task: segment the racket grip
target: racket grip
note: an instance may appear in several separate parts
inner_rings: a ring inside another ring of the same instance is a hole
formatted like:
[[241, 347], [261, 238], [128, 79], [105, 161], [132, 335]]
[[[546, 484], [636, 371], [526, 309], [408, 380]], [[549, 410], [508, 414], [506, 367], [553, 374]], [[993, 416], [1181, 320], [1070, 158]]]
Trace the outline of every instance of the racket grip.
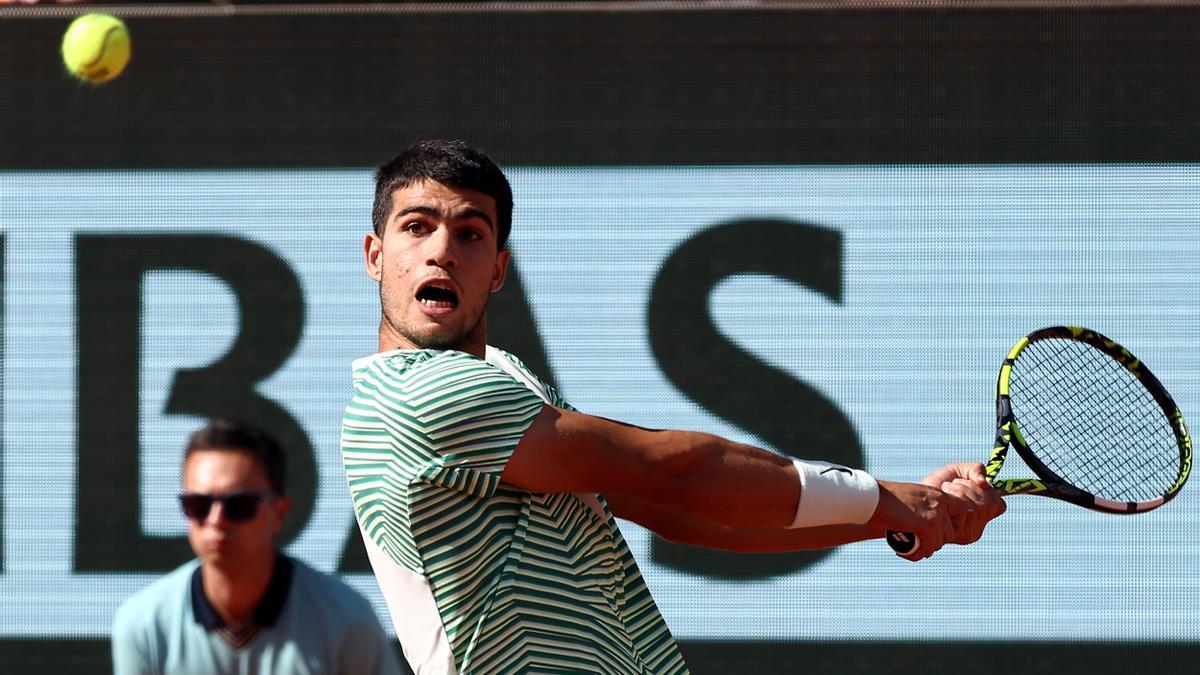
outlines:
[[913, 533], [906, 533], [897, 531], [889, 530], [886, 536], [886, 540], [889, 545], [897, 555], [904, 556], [909, 554], [916, 550], [920, 545], [919, 538]]

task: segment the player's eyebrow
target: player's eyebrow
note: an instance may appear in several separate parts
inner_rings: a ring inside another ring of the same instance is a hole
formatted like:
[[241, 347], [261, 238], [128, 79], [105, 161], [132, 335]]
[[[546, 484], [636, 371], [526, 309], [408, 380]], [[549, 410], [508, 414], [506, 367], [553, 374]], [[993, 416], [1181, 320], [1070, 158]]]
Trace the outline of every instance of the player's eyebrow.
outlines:
[[[491, 217], [483, 210], [473, 207], [466, 207], [451, 214], [449, 220], [465, 220], [473, 218], [478, 218], [484, 221], [491, 229], [495, 230], [495, 225]], [[415, 205], [402, 209], [393, 216], [393, 221], [409, 214], [418, 214], [430, 217], [437, 217], [441, 216], [441, 212], [433, 207], [422, 205]]]
[[433, 217], [440, 215], [438, 211], [432, 207], [416, 205], [405, 208], [394, 214], [392, 220], [396, 220], [411, 214], [418, 214]]
[[472, 207], [466, 207], [452, 214], [452, 220], [467, 220], [473, 218], [478, 218], [484, 221], [490, 228], [494, 230], [495, 226], [490, 216], [482, 210]]

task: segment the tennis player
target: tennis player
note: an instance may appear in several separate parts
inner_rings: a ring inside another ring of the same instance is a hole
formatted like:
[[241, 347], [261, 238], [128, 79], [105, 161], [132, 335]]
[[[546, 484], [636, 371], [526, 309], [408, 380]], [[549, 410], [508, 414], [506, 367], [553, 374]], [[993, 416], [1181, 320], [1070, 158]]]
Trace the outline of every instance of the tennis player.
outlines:
[[828, 547], [881, 536], [889, 529], [917, 533], [922, 547], [910, 557], [922, 560], [947, 543], [971, 543], [1004, 508], [977, 464], [952, 464], [916, 484], [879, 481], [860, 469], [799, 460], [704, 433], [646, 429], [577, 412], [513, 355], [487, 344], [486, 310], [490, 294], [501, 290], [511, 256], [505, 245], [511, 228], [512, 194], [505, 176], [489, 158], [460, 142], [423, 140], [377, 170], [372, 229], [364, 241], [366, 271], [380, 286], [379, 352], [353, 363], [354, 394], [343, 419], [342, 449], [351, 495], [370, 559], [409, 663], [417, 673], [599, 672], [606, 673], [682, 673], [687, 669], [613, 517], [627, 518], [677, 542], [742, 551], [784, 551]]

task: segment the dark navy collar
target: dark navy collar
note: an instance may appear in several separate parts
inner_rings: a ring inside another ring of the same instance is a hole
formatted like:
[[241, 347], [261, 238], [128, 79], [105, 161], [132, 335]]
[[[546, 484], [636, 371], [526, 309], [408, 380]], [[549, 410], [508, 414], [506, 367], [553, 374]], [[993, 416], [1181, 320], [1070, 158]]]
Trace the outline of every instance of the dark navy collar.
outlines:
[[[255, 626], [264, 627], [273, 625], [281, 614], [289, 594], [294, 565], [290, 558], [277, 551], [271, 579], [266, 591], [253, 613], [252, 621]], [[205, 595], [202, 578], [202, 565], [197, 567], [192, 576], [191, 589], [191, 597], [194, 616], [197, 622], [209, 630], [224, 628], [226, 623]]]

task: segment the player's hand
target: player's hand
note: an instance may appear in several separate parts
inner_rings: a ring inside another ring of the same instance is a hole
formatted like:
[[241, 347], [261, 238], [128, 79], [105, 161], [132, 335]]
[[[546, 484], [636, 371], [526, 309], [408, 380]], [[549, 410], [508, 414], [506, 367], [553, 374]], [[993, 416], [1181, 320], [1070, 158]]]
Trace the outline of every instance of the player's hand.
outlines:
[[957, 541], [955, 518], [962, 520], [965, 513], [976, 507], [971, 501], [959, 496], [928, 485], [898, 482], [878, 481], [880, 492], [879, 505], [868, 524], [882, 529], [913, 533], [919, 538], [919, 548], [903, 557], [915, 561], [930, 557], [946, 543]]
[[999, 493], [987, 480], [984, 467], [981, 463], [964, 462], [951, 464], [941, 468], [922, 479], [923, 484], [940, 489], [969, 503], [971, 506], [952, 518], [955, 526], [956, 538], [945, 542], [963, 545], [969, 544], [979, 540], [987, 524], [992, 520], [1005, 512], [1006, 505]]
[[979, 540], [987, 524], [992, 520], [1005, 512], [1006, 505], [999, 493], [992, 486], [982, 487], [968, 479], [959, 478], [949, 482], [943, 483], [941, 487], [942, 491], [972, 503], [974, 507], [959, 515], [952, 518], [955, 526], [956, 539], [947, 543], [966, 545]]
[[990, 488], [991, 484], [987, 480], [984, 465], [977, 462], [960, 462], [947, 465], [933, 472], [921, 480], [921, 484], [940, 489], [942, 485], [960, 479], [967, 480], [978, 485], [982, 488]]

